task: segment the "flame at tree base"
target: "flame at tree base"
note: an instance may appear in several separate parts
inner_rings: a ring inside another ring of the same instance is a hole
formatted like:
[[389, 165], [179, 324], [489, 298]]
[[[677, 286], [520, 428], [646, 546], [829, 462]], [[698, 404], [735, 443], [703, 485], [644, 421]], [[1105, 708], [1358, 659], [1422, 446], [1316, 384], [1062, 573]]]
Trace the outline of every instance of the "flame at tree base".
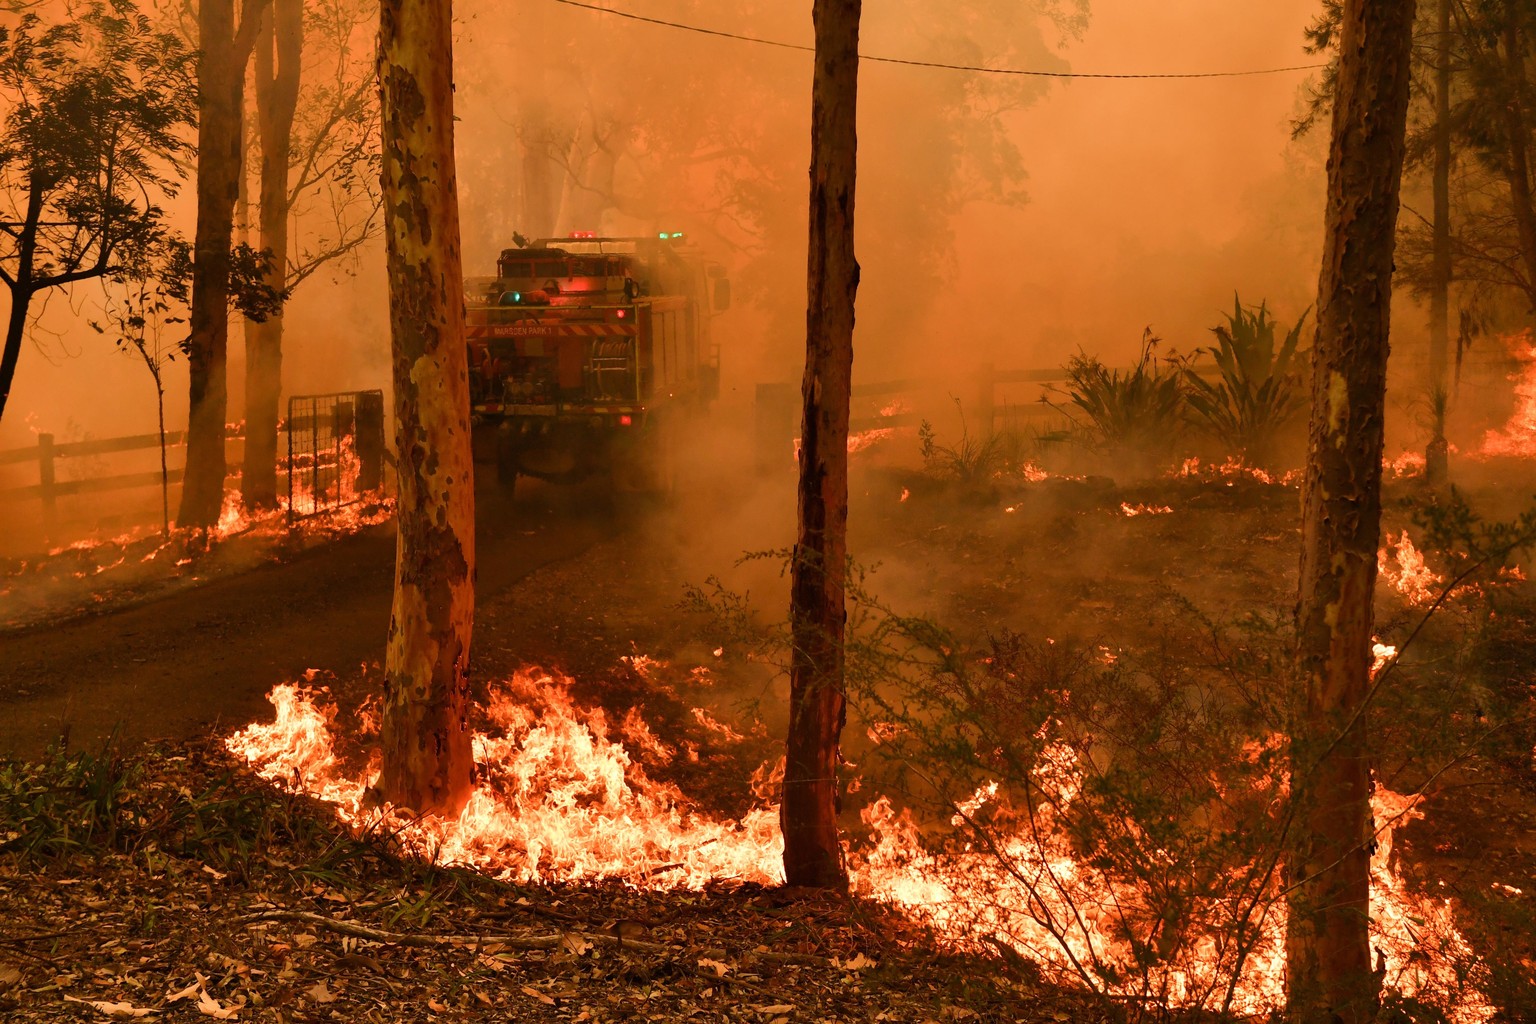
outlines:
[[[494, 688], [486, 714], [490, 728], [473, 739], [479, 774], [477, 789], [459, 817], [449, 821], [369, 806], [368, 789], [378, 764], [349, 774], [333, 744], [334, 708], [321, 708], [315, 690], [290, 682], [270, 693], [277, 718], [230, 735], [225, 745], [267, 779], [331, 803], [342, 821], [360, 828], [382, 824], [407, 850], [446, 863], [471, 866], [503, 879], [535, 883], [617, 880], [640, 887], [698, 889], [714, 881], [782, 884], [782, 844], [773, 774], [759, 768], [751, 783], [759, 802], [739, 822], [705, 813], [674, 784], [653, 778], [646, 766], [666, 763], [679, 755], [632, 712], [618, 723], [602, 710], [577, 707], [566, 677], [520, 672]], [[1126, 937], [1149, 902], [1130, 884], [1108, 876], [1074, 848], [1069, 832], [1053, 819], [1079, 794], [1083, 774], [1071, 749], [1053, 746], [1042, 756], [1034, 781], [1056, 795], [1056, 813], [1048, 810], [1014, 833], [934, 850], [909, 815], [881, 796], [862, 812], [870, 842], [848, 856], [853, 892], [896, 908], [954, 950], [991, 954], [1005, 947], [1032, 960], [1051, 978], [1122, 997], [1153, 998], [1169, 1005], [1260, 1015], [1284, 1004], [1285, 920], [1278, 890], [1262, 901], [1241, 957], [1234, 955], [1232, 936], [1197, 936], [1173, 959], [1127, 970], [1147, 951]], [[1481, 967], [1455, 925], [1450, 901], [1412, 894], [1394, 869], [1393, 827], [1422, 815], [1417, 800], [1378, 787], [1372, 801], [1377, 831], [1371, 866], [1373, 944], [1386, 958], [1385, 986], [1404, 996], [1451, 997], [1450, 1019], [1465, 1024], [1490, 1020], [1495, 1012], [1456, 971]], [[952, 824], [961, 829], [982, 805], [999, 800], [995, 782], [958, 808]], [[1206, 907], [1207, 919], [1220, 922], [1238, 909]], [[366, 711], [364, 733], [377, 723]]]
[[575, 707], [568, 693], [568, 679], [520, 673], [494, 690], [487, 712], [492, 728], [473, 737], [479, 783], [457, 819], [417, 818], [369, 808], [367, 783], [378, 774], [374, 764], [360, 777], [348, 777], [342, 770], [330, 736], [334, 710], [321, 710], [312, 691], [294, 684], [280, 685], [269, 696], [278, 712], [274, 723], [253, 725], [226, 740], [229, 750], [250, 762], [262, 776], [333, 803], [342, 820], [354, 825], [374, 824], [384, 817], [405, 847], [449, 863], [471, 865], [511, 881], [536, 882], [618, 879], [657, 886], [695, 888], [722, 879], [776, 884], [782, 881], [782, 848], [776, 808], [756, 807], [739, 822], [721, 821], [696, 809], [674, 784], [654, 780], [636, 755], [667, 759], [675, 752], [653, 736], [636, 714], [619, 723], [614, 740], [605, 711]]

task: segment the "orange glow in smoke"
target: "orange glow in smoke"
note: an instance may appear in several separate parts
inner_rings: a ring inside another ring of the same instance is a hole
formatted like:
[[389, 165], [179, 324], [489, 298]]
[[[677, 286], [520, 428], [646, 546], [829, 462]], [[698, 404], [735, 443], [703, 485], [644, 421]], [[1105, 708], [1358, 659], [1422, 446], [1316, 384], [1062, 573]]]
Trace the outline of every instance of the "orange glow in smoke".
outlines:
[[1504, 428], [1487, 432], [1477, 454], [1486, 456], [1536, 457], [1536, 337], [1529, 328], [1522, 332], [1503, 337], [1503, 341], [1513, 357], [1521, 364], [1521, 368], [1513, 377], [1516, 406]]

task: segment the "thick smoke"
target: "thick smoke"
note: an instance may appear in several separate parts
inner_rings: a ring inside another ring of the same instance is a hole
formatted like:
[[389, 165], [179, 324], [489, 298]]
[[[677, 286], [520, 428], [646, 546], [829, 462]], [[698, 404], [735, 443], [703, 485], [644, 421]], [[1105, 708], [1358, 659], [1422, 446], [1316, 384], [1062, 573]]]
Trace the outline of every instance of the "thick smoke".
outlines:
[[[855, 377], [864, 381], [920, 376], [933, 381], [938, 404], [982, 361], [1007, 369], [1057, 367], [1079, 349], [1124, 363], [1148, 324], [1181, 351], [1201, 345], [1235, 290], [1291, 319], [1311, 302], [1321, 228], [1321, 141], [1288, 139], [1308, 74], [1193, 80], [1058, 81], [866, 62], [860, 81], [859, 298]], [[723, 421], [744, 424], [759, 381], [798, 381], [802, 360], [809, 53], [680, 31], [541, 0], [515, 6], [460, 0], [457, 57], [459, 167], [466, 275], [486, 274], [514, 233], [681, 231], [730, 270], [736, 303], [714, 326], [724, 343], [722, 404], [737, 407]], [[956, 5], [907, 0], [866, 10], [862, 47], [867, 54], [998, 67], [1121, 73], [1247, 70], [1312, 62], [1301, 34], [1316, 5], [1298, 0], [1253, 9], [1207, 0], [1148, 5], [1129, 0], [1095, 0], [1085, 21], [1073, 3], [1044, 8], [985, 0]], [[153, 392], [143, 367], [88, 329], [100, 288], [87, 285], [71, 296], [54, 296], [24, 356], [0, 436], [0, 449], [30, 444], [34, 428], [65, 439], [153, 430]], [[283, 382], [287, 394], [388, 386], [388, 325], [380, 243], [376, 239], [351, 264], [323, 271], [299, 287], [288, 309]], [[635, 12], [804, 45], [812, 38], [807, 10], [757, 3], [726, 9], [697, 0], [655, 0]], [[185, 370], [180, 362], [169, 371], [168, 425], [185, 425]], [[242, 416], [240, 331], [231, 335], [231, 416]], [[710, 462], [750, 462], [746, 432]], [[180, 230], [191, 232], [190, 187], [174, 205]]]

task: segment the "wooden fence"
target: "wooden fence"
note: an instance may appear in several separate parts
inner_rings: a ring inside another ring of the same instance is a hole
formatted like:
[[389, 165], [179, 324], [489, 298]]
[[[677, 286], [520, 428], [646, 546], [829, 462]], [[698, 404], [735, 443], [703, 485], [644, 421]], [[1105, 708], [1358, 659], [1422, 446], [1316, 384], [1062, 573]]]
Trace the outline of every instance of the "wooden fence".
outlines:
[[[278, 460], [277, 475], [292, 479], [295, 456], [291, 442], [296, 434], [310, 439], [323, 434], [336, 449], [317, 454], [312, 442], [306, 468], [311, 475], [309, 496], [312, 504], [321, 491], [317, 475], [323, 463], [334, 468], [339, 462], [340, 431], [356, 438], [359, 476], [352, 491], [374, 491], [384, 485], [384, 463], [389, 460], [384, 441], [384, 404], [382, 391], [376, 390], [290, 397], [287, 417], [278, 424], [279, 433], [289, 435], [288, 458]], [[158, 487], [163, 479], [161, 469], [60, 480], [60, 460], [158, 449], [161, 442], [159, 433], [60, 443], [51, 433], [39, 433], [33, 446], [0, 451], [0, 467], [36, 463], [38, 483], [0, 489], [0, 501], [41, 499], [44, 532], [52, 533], [57, 524], [57, 499], [67, 496], [144, 487]], [[244, 444], [244, 424], [226, 424], [226, 479], [240, 477], [244, 453], [228, 451], [231, 442]], [[173, 431], [165, 434], [167, 448], [185, 448], [185, 431]], [[175, 466], [163, 475], [168, 483], [180, 483], [184, 477], [184, 468]], [[289, 508], [294, 509], [294, 494], [290, 485]], [[337, 415], [340, 407], [346, 407], [345, 415]], [[333, 487], [339, 500], [341, 487]], [[336, 502], [320, 502], [328, 508]]]
[[[964, 377], [948, 381], [932, 378], [909, 378], [854, 385], [851, 390], [853, 399], [890, 397], [906, 394], [947, 390], [961, 399], [967, 421], [985, 437], [996, 431], [1001, 410], [1009, 409], [1016, 418], [1026, 408], [1039, 408], [1044, 415], [1055, 411], [1041, 403], [999, 404], [998, 389], [1002, 385], [1032, 383], [1046, 385], [1067, 380], [1064, 368], [1000, 370], [988, 362]], [[788, 383], [765, 383], [756, 385], [755, 444], [758, 470], [771, 470], [784, 464], [800, 429], [800, 385]], [[852, 417], [849, 432], [917, 425], [926, 417], [922, 413], [904, 411], [888, 415]]]
[[[160, 435], [156, 433], [71, 442], [57, 442], [52, 433], [38, 433], [36, 445], [0, 451], [0, 467], [35, 462], [39, 483], [0, 489], [0, 500], [41, 499], [45, 530], [52, 530], [56, 523], [58, 498], [66, 496], [143, 487], [158, 486], [163, 478], [160, 469], [76, 479], [60, 479], [59, 461], [88, 456], [96, 456], [160, 448]], [[185, 447], [185, 431], [173, 431], [166, 434], [165, 440], [168, 447]], [[244, 441], [241, 426], [233, 425], [226, 429], [226, 441]], [[179, 483], [185, 471], [177, 466], [168, 470], [165, 478], [171, 483]], [[230, 459], [228, 476], [239, 476], [239, 459]]]

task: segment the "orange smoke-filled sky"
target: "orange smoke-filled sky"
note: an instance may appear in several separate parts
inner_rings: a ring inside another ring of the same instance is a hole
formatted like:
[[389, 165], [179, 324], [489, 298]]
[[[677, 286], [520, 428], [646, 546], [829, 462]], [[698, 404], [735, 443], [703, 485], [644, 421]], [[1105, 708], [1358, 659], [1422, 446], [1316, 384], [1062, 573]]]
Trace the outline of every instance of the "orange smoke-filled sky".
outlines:
[[[879, 306], [901, 292], [897, 262], [862, 253], [867, 275], [860, 293], [861, 376], [924, 368], [928, 350], [943, 361], [988, 359], [1002, 366], [1058, 366], [1080, 346], [1113, 362], [1127, 359], [1148, 324], [1181, 350], [1199, 345], [1236, 288], [1248, 302], [1267, 298], [1285, 321], [1310, 304], [1321, 238], [1322, 132], [1295, 144], [1288, 138], [1307, 72], [1260, 77], [1189, 80], [1074, 81], [1054, 84], [1028, 109], [1004, 116], [1025, 160], [1029, 201], [1020, 207], [978, 202], [963, 208], [953, 224], [954, 267], [941, 298], [912, 327], [913, 338], [888, 345]], [[1236, 4], [1226, 0], [1096, 0], [1084, 35], [1061, 50], [1074, 71], [1146, 73], [1243, 70], [1316, 62], [1303, 49], [1303, 29], [1316, 10], [1315, 0]], [[155, 402], [144, 370], [84, 328], [93, 292], [73, 304], [54, 299], [36, 345], [27, 344], [0, 436], [0, 449], [30, 442], [29, 425], [64, 437], [107, 436], [153, 429]], [[320, 275], [300, 289], [290, 307], [285, 386], [290, 393], [388, 385], [388, 343], [381, 261], [376, 251], [362, 261], [358, 276]], [[482, 42], [484, 19], [520, 15], [539, 5], [545, 30], [580, 45], [588, 33], [632, 33], [662, 54], [678, 32], [537, 0], [491, 5], [463, 1], [465, 20], [458, 46], [461, 77], [505, 57]], [[808, 95], [810, 55], [695, 37], [686, 44], [725, 63], [754, 63], [783, 78], [787, 89]], [[895, 93], [918, 97], [948, 71], [866, 64], [860, 78], [865, 98]], [[752, 376], [794, 376], [792, 338], [776, 338], [771, 360], [745, 352], [725, 369], [728, 383], [749, 395]], [[903, 26], [883, 23], [880, 4], [865, 5], [865, 50], [899, 57]], [[810, 40], [809, 3], [802, 3], [778, 23], [775, 37], [797, 42]], [[746, 345], [762, 344], [756, 312], [740, 304], [729, 316]], [[460, 159], [487, 131], [507, 132], [507, 125], [459, 122]], [[184, 419], [185, 369], [171, 369], [170, 426]], [[231, 409], [238, 416], [241, 363], [238, 327], [232, 331]], [[861, 195], [905, 169], [866, 165], [860, 171]], [[677, 16], [676, 5], [658, 0], [614, 5], [661, 17]], [[464, 218], [506, 220], [505, 211], [479, 209], [466, 191]], [[873, 143], [904, 126], [866, 123], [860, 133]], [[709, 27], [731, 28], [734, 14], [726, 7], [708, 11]], [[786, 175], [784, 187], [803, 191], [805, 178]], [[782, 301], [803, 303], [803, 291]]]

